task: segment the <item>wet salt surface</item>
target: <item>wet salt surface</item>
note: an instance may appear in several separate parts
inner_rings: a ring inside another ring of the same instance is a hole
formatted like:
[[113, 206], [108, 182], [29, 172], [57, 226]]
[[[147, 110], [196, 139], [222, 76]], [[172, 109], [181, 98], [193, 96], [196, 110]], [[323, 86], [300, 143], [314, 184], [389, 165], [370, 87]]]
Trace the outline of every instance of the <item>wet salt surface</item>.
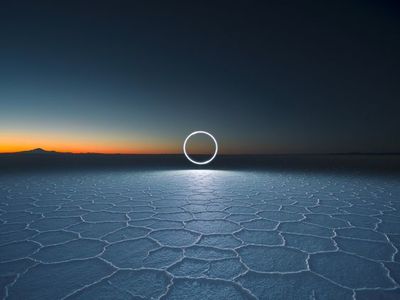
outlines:
[[292, 172], [195, 170], [158, 171], [85, 171], [29, 173], [0, 176], [0, 296], [7, 299], [295, 299], [400, 299], [400, 212], [400, 180], [381, 176], [365, 176], [350, 174]]

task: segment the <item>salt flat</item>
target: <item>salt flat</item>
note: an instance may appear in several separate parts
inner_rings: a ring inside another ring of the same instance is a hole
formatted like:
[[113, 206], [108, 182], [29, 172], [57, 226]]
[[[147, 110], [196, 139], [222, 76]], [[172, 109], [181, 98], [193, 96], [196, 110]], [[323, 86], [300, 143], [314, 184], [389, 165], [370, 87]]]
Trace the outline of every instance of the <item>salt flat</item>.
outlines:
[[399, 299], [400, 295], [400, 180], [393, 177], [328, 172], [196, 170], [113, 170], [30, 172], [0, 175], [0, 296], [7, 299], [287, 299]]

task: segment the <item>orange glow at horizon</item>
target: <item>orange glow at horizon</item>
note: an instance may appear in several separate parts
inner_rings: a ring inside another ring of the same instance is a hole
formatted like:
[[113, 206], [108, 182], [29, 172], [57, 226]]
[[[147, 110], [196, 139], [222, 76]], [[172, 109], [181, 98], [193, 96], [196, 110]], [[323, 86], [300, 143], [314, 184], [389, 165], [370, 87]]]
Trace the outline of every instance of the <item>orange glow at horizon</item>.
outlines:
[[[38, 130], [34, 128], [30, 130], [16, 130], [0, 131], [0, 153], [8, 153], [32, 150], [37, 148], [41, 148], [48, 151], [79, 153], [129, 154], [183, 154], [182, 146], [185, 136], [180, 137], [148, 136], [141, 134], [115, 132], [80, 130], [65, 130], [59, 129], [55, 130], [47, 128], [43, 130]], [[287, 148], [272, 147], [271, 144], [267, 150], [262, 149], [257, 151], [252, 147], [238, 146], [225, 140], [220, 146], [218, 154], [257, 154], [280, 153], [288, 153]], [[211, 141], [205, 141], [204, 143], [200, 142], [188, 147], [188, 152], [192, 154], [210, 154], [213, 150], [213, 145], [209, 143]]]
[[90, 153], [113, 154], [177, 154], [176, 151], [157, 149], [151, 149], [147, 147], [137, 148], [134, 149], [121, 147], [106, 147], [90, 145], [87, 145], [87, 147], [82, 146], [82, 145], [74, 147], [70, 145], [61, 146], [45, 146], [29, 145], [23, 144], [25, 145], [0, 145], [0, 153], [10, 153], [24, 151], [32, 150], [37, 148], [41, 148], [47, 151], [65, 152], [77, 154], [82, 153]]
[[46, 135], [12, 134], [8, 134], [0, 133], [0, 153], [6, 153], [24, 151], [40, 148], [49, 151], [80, 153], [94, 153], [117, 154], [171, 154], [180, 153], [180, 145], [174, 145], [174, 143], [168, 143], [156, 141], [143, 141], [135, 139], [129, 140], [111, 137], [112, 138], [88, 137], [78, 137]]

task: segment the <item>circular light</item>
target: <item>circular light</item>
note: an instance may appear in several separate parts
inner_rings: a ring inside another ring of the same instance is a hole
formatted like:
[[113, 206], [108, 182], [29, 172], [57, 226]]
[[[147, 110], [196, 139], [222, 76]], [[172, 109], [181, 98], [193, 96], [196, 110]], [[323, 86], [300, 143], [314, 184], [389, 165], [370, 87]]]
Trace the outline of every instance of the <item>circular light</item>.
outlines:
[[[204, 165], [209, 163], [216, 157], [218, 150], [218, 145], [216, 140], [213, 135], [205, 131], [196, 131], [191, 133], [186, 137], [186, 138], [183, 144], [183, 150], [186, 157], [189, 161], [195, 164], [200, 165]], [[187, 141], [193, 136], [197, 134], [204, 134], [210, 137], [213, 141], [215, 145], [215, 151], [213, 155], [210, 159], [201, 162], [193, 160], [187, 153], [186, 148]]]

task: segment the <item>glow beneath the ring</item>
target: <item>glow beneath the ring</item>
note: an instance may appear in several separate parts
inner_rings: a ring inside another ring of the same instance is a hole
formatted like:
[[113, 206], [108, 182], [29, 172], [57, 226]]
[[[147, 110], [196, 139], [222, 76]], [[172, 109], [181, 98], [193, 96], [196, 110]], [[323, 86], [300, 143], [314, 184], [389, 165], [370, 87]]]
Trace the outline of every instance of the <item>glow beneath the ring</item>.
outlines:
[[[218, 145], [216, 140], [213, 135], [205, 131], [196, 131], [194, 132], [193, 132], [187, 136], [183, 144], [183, 150], [185, 155], [188, 160], [195, 164], [200, 165], [204, 165], [209, 163], [216, 157], [218, 150]], [[205, 161], [201, 162], [193, 160], [187, 153], [186, 148], [187, 141], [193, 136], [197, 134], [204, 134], [210, 137], [213, 141], [215, 145], [215, 150], [213, 156], [209, 159]]]

